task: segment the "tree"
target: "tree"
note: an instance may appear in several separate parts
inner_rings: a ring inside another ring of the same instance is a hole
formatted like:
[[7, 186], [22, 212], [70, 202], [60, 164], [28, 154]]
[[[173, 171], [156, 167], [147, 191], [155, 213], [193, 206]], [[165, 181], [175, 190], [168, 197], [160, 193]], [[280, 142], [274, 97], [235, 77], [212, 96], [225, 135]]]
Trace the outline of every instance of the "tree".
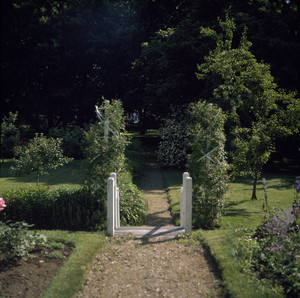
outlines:
[[261, 173], [263, 165], [267, 162], [275, 148], [275, 141], [278, 136], [292, 134], [299, 131], [300, 102], [294, 93], [278, 89], [270, 72], [270, 68], [266, 63], [258, 62], [250, 50], [251, 43], [247, 39], [245, 30], [238, 46], [233, 49], [233, 43], [235, 24], [232, 19], [227, 18], [224, 22], [220, 20], [219, 24], [223, 32], [219, 33], [209, 28], [202, 28], [201, 32], [204, 36], [212, 38], [216, 41], [216, 47], [205, 58], [205, 62], [198, 66], [198, 79], [205, 79], [210, 100], [218, 105], [228, 113], [227, 132], [232, 163], [236, 173], [243, 175], [250, 174], [253, 178], [253, 186], [252, 199], [256, 199], [256, 183]]
[[63, 151], [61, 147], [62, 141], [61, 139], [47, 138], [42, 134], [38, 135], [38, 133], [28, 144], [27, 146], [17, 147], [15, 150], [16, 157], [14, 160], [14, 164], [11, 168], [12, 172], [17, 175], [28, 175], [32, 173], [36, 174], [37, 181], [37, 185], [39, 185], [39, 179], [41, 175], [48, 174], [49, 169], [54, 169], [58, 167], [62, 166], [70, 161], [70, 159], [63, 156]]

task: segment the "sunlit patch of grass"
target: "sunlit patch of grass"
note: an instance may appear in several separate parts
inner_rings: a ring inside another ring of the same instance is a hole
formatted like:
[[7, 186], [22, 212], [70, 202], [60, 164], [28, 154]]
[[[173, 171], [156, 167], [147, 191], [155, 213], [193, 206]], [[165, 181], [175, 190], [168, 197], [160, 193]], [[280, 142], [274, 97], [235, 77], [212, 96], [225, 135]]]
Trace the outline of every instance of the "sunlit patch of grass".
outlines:
[[60, 268], [52, 280], [50, 285], [47, 290], [43, 293], [42, 297], [73, 297], [80, 289], [84, 281], [85, 275], [88, 269], [90, 262], [94, 259], [96, 254], [103, 246], [106, 240], [105, 234], [102, 232], [73, 232], [57, 230], [57, 231], [43, 231], [41, 233], [45, 234], [50, 242], [55, 241], [66, 243], [73, 244], [75, 248], [67, 260]]
[[[40, 184], [54, 188], [62, 186], [79, 186], [84, 180], [82, 173], [82, 161], [74, 160], [68, 164], [53, 170], [49, 171], [49, 175], [45, 175], [41, 176], [40, 180]], [[31, 186], [36, 186], [36, 176], [32, 174], [25, 176], [20, 176], [18, 177], [14, 176], [10, 173], [9, 169], [12, 164], [12, 160], [5, 160], [5, 162], [0, 164], [1, 165], [0, 186], [0, 195], [2, 195], [10, 189]]]

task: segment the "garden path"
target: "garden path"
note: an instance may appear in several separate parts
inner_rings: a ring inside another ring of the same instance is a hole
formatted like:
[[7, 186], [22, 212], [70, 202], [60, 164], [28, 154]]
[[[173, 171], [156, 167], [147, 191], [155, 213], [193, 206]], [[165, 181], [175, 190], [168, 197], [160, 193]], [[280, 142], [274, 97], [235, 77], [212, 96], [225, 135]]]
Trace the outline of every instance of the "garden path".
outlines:
[[144, 174], [142, 178], [141, 185], [141, 189], [143, 190], [146, 202], [148, 207], [145, 221], [145, 225], [150, 226], [173, 226], [174, 222], [171, 216], [169, 208], [169, 204], [167, 200], [167, 194], [164, 188], [162, 174], [158, 163], [154, 160], [149, 160], [145, 165]]
[[[129, 235], [122, 238], [109, 238], [105, 249], [100, 251], [91, 265], [87, 269], [88, 273], [83, 288], [78, 292], [77, 297], [171, 297], [221, 297], [221, 283], [217, 267], [209, 253], [197, 242], [187, 238], [173, 239], [165, 237], [143, 238], [136, 238]], [[169, 210], [169, 206], [166, 197], [166, 193], [163, 189], [162, 176], [158, 164], [150, 160], [145, 167], [145, 172], [141, 185], [148, 203], [148, 211], [145, 224], [153, 226], [158, 225], [172, 225], [173, 223]]]

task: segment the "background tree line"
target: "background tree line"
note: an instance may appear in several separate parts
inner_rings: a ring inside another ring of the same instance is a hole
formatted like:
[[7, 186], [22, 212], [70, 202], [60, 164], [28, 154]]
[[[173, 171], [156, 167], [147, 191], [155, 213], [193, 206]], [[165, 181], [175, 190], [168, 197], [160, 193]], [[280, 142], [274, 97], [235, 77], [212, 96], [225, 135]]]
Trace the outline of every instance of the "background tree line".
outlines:
[[[199, 80], [196, 75], [198, 71], [197, 66], [204, 63], [204, 58], [214, 46], [214, 42], [200, 34], [201, 27], [209, 27], [219, 32], [218, 19], [227, 16], [235, 19], [236, 31], [240, 33], [247, 27], [247, 38], [252, 44], [251, 51], [258, 60], [269, 64], [275, 82], [282, 88], [299, 92], [300, 51], [299, 28], [299, 0], [254, 1], [220, 0], [147, 0], [143, 1], [129, 0], [110, 1], [106, 0], [65, 0], [61, 1], [21, 0], [2, 0], [1, 92], [1, 114], [6, 115], [11, 111], [18, 111], [20, 121], [36, 128], [47, 122], [47, 129], [60, 125], [76, 124], [82, 126], [94, 118], [94, 105], [101, 96], [108, 98], [121, 98], [126, 112], [139, 110], [146, 128], [150, 125], [152, 116], [164, 116], [170, 112], [170, 106], [187, 104], [200, 98], [211, 99], [214, 86], [217, 82], [212, 77], [208, 80]], [[233, 47], [238, 45], [239, 40], [232, 39]]]

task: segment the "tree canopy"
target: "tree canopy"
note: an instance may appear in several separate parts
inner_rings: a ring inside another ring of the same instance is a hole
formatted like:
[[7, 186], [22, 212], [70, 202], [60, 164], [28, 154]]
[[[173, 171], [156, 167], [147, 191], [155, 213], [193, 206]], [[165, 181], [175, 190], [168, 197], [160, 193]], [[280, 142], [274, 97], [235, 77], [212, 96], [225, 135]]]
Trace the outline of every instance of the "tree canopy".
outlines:
[[214, 0], [147, 0], [143, 1], [131, 0], [84, 0], [43, 1], [37, 0], [2, 0], [1, 4], [2, 16], [1, 81], [1, 112], [6, 115], [11, 112], [19, 111], [19, 120], [37, 127], [42, 123], [52, 127], [61, 124], [66, 125], [72, 123], [82, 125], [94, 117], [93, 106], [103, 96], [107, 98], [119, 98], [123, 101], [125, 112], [138, 110], [157, 115], [166, 115], [171, 105], [189, 103], [205, 97], [210, 91], [204, 83], [196, 79], [197, 65], [202, 63], [212, 46], [212, 41], [200, 35], [200, 27], [209, 27], [217, 30], [218, 17], [224, 18], [226, 14], [235, 20], [237, 31], [241, 33], [246, 25], [248, 39], [253, 44], [252, 51], [258, 61], [262, 60], [270, 66], [276, 83], [281, 87], [294, 91], [299, 91], [300, 52], [299, 31], [299, 0], [260, 1]]

